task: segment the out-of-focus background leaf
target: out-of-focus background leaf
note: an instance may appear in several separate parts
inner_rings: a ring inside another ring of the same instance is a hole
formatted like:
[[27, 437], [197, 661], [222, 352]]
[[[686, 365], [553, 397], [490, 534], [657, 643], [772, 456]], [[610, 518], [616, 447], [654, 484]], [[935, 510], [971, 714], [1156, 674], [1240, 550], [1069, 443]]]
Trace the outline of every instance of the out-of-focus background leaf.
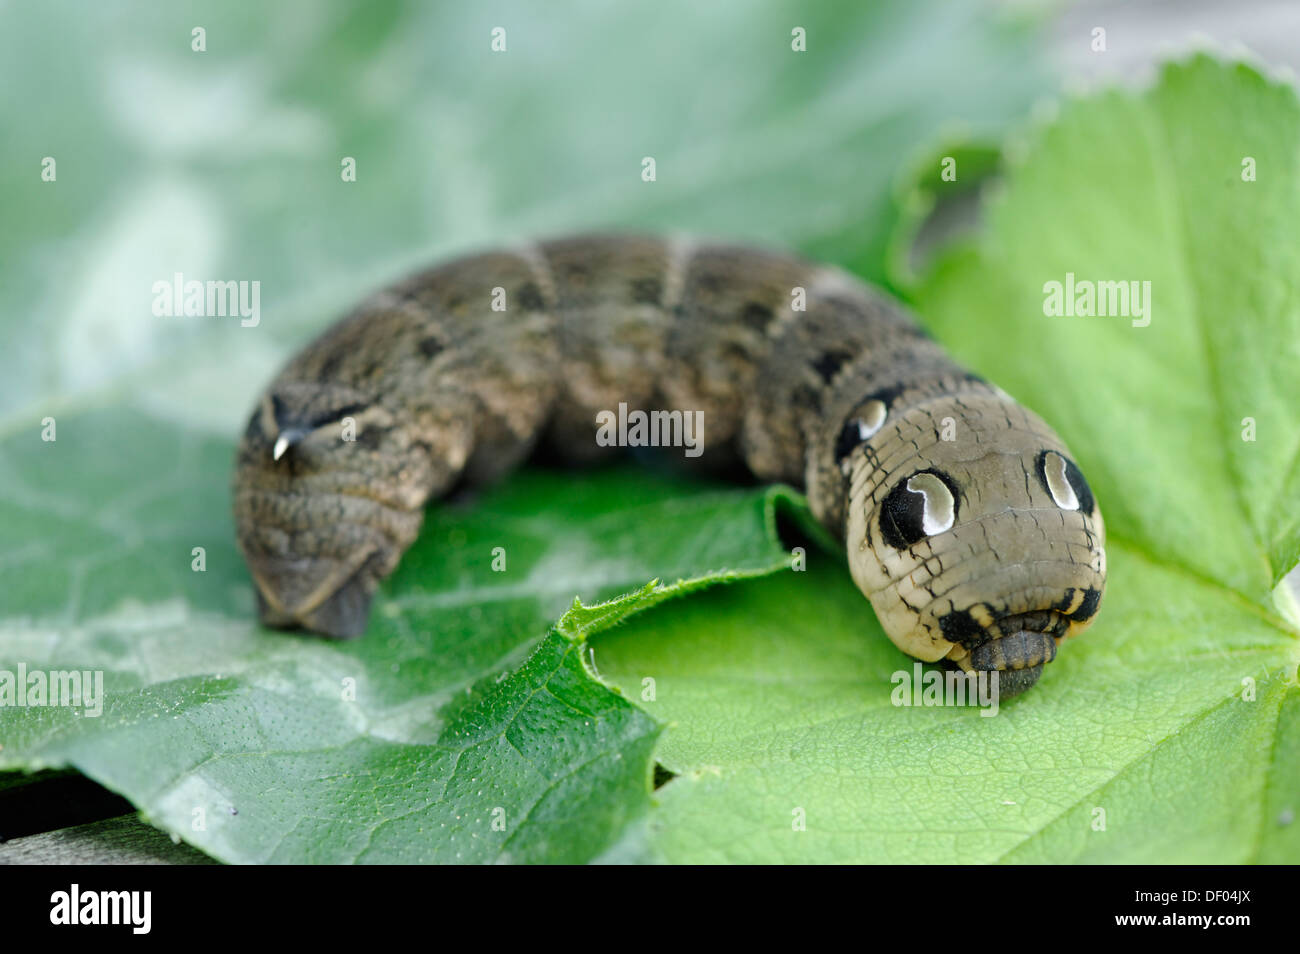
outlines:
[[[0, 593], [0, 667], [105, 669], [110, 699], [99, 721], [41, 708], [0, 712], [0, 766], [73, 766], [125, 794], [152, 819], [222, 860], [647, 859], [660, 851], [646, 840], [652, 746], [662, 726], [585, 675], [574, 617], [548, 637], [545, 629], [576, 594], [592, 600], [658, 577], [718, 579], [776, 569], [776, 544], [756, 491], [725, 491], [684, 478], [598, 476], [564, 483], [564, 505], [544, 474], [520, 478], [508, 520], [492, 510], [437, 518], [385, 594], [369, 638], [343, 648], [257, 629], [248, 580], [233, 547], [226, 482], [234, 438], [256, 392], [285, 356], [372, 286], [452, 251], [584, 227], [669, 228], [795, 247], [883, 278], [887, 244], [900, 218], [896, 182], [933, 143], [995, 136], [1047, 86], [1029, 23], [984, 4], [895, 2], [839, 7], [677, 1], [646, 6], [421, 3], [9, 5], [0, 8], [3, 228], [0, 232]], [[153, 283], [173, 277], [261, 282], [262, 323], [251, 329], [230, 318], [166, 319], [152, 315]], [[507, 546], [512, 570], [492, 575], [486, 537]], [[497, 804], [510, 804], [504, 832], [484, 828]], [[507, 28], [507, 53], [490, 53], [490, 28]], [[207, 572], [190, 572], [192, 546], [207, 548]], [[790, 50], [793, 27], [807, 29], [808, 53]], [[657, 159], [657, 182], [640, 181], [642, 157]], [[40, 441], [43, 417], [57, 418], [57, 442]], [[356, 158], [358, 182], [340, 180], [342, 158]], [[42, 158], [57, 160], [57, 181], [41, 181]], [[191, 51], [192, 28], [206, 30], [206, 52]], [[357, 701], [341, 697], [342, 679], [357, 679]], [[864, 602], [862, 639], [876, 637]]]
[[[6, 145], [0, 168], [7, 227], [0, 235], [0, 314], [7, 346], [0, 358], [0, 404], [21, 421], [75, 395], [95, 405], [104, 387], [122, 387], [159, 413], [227, 434], [276, 363], [366, 290], [451, 251], [602, 225], [685, 230], [805, 248], [882, 276], [884, 241], [897, 217], [892, 183], [907, 160], [939, 135], [994, 134], [1046, 87], [1029, 28], [978, 3], [890, 2], [793, 10], [774, 2], [607, 4], [333, 2], [322, 3], [17, 4], [1, 8], [0, 53], [6, 80], [0, 93]], [[153, 318], [151, 285], [174, 275], [261, 281], [265, 326], [242, 330], [229, 321]], [[490, 52], [490, 30], [506, 28], [507, 52]], [[790, 50], [794, 26], [807, 29], [809, 52]], [[57, 159], [57, 183], [40, 181], [44, 156]], [[644, 156], [657, 159], [657, 182], [640, 181]], [[191, 52], [191, 29], [206, 28], [206, 53]], [[342, 157], [357, 161], [357, 182], [341, 182]]]

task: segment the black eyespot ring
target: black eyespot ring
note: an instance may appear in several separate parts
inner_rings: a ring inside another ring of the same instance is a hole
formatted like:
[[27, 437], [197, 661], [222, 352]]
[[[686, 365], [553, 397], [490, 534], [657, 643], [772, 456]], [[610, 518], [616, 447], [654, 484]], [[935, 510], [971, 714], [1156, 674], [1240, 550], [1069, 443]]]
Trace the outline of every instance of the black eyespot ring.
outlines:
[[1053, 480], [1047, 469], [1053, 455], [1060, 458], [1064, 465], [1064, 476], [1072, 491], [1081, 513], [1091, 515], [1095, 509], [1095, 498], [1087, 482], [1079, 468], [1071, 459], [1056, 451], [1046, 449], [1039, 452], [1036, 459], [1035, 471], [1040, 483], [1054, 501], [1061, 505], [1057, 491], [1052, 488]]
[[939, 479], [951, 494], [953, 511], [952, 523], [958, 518], [960, 506], [960, 495], [958, 486], [950, 475], [935, 469], [927, 469], [915, 472], [898, 481], [882, 502], [879, 522], [882, 537], [887, 544], [896, 549], [905, 549], [930, 535], [925, 528], [925, 515], [926, 499], [925, 494], [909, 489], [908, 484], [913, 478], [927, 474]]
[[[858, 402], [854, 411], [845, 421], [838, 434], [834, 450], [834, 459], [837, 465], [843, 466], [846, 460], [856, 448], [872, 437], [884, 425], [895, 410], [893, 404], [904, 389], [899, 385], [881, 389], [865, 396]], [[877, 420], [866, 422], [863, 418], [863, 411], [874, 402], [878, 402], [880, 412]], [[864, 425], [866, 425], [867, 435], [863, 435]]]

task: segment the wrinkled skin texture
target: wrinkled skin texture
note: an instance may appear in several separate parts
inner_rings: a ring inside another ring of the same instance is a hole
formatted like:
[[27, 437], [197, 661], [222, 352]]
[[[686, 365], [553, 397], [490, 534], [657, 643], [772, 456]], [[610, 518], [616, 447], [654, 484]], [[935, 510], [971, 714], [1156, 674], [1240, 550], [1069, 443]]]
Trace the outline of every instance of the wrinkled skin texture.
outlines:
[[374, 592], [418, 535], [424, 506], [458, 482], [483, 482], [505, 473], [539, 445], [578, 462], [617, 452], [595, 441], [597, 414], [618, 408], [703, 411], [705, 461], [717, 468], [741, 462], [757, 477], [804, 487], [816, 517], [845, 542], [851, 572], [896, 646], [919, 659], [998, 673], [1004, 698], [1032, 686], [1063, 640], [1083, 630], [1096, 615], [1105, 583], [1104, 528], [1099, 508], [1066, 447], [1043, 421], [995, 387], [957, 367], [894, 302], [843, 272], [765, 250], [638, 236], [584, 236], [467, 257], [423, 272], [372, 297], [295, 357], [272, 383], [252, 414], [238, 453], [234, 489], [239, 542], [254, 577], [262, 621], [341, 638], [363, 632]]

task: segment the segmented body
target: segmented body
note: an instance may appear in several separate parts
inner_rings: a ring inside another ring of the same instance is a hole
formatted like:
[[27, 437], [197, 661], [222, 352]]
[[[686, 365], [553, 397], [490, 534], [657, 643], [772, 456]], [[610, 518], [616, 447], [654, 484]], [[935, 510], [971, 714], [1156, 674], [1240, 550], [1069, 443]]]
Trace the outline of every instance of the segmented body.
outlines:
[[424, 506], [460, 480], [481, 481], [502, 475], [541, 443], [570, 458], [588, 461], [614, 451], [596, 441], [598, 416], [620, 407], [702, 413], [705, 458], [716, 465], [738, 458], [759, 478], [805, 487], [815, 516], [844, 541], [852, 574], [896, 645], [917, 658], [1003, 672], [1013, 691], [1033, 682], [1062, 639], [1083, 629], [1096, 613], [1105, 579], [1103, 524], [1096, 502], [1062, 442], [1041, 419], [951, 360], [895, 302], [839, 269], [769, 251], [671, 238], [596, 235], [568, 238], [466, 257], [425, 271], [373, 296], [294, 358], [271, 385], [249, 423], [239, 452], [234, 496], [240, 543], [256, 580], [263, 619], [273, 625], [300, 625], [332, 636], [355, 635], [364, 628], [371, 594], [418, 534]]

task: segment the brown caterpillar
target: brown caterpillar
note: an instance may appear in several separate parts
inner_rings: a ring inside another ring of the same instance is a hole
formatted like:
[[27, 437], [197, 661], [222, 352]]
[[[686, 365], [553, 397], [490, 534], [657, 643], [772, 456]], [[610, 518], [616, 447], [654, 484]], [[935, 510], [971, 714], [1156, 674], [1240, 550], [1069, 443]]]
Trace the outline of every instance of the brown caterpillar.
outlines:
[[738, 458], [759, 478], [805, 487], [816, 518], [845, 541], [851, 572], [895, 645], [918, 659], [999, 673], [1003, 697], [1032, 686], [1062, 640], [1085, 629], [1097, 612], [1105, 580], [1104, 525], [1092, 493], [1061, 440], [1037, 416], [953, 362], [892, 300], [838, 269], [752, 248], [641, 236], [583, 236], [465, 257], [419, 274], [370, 298], [290, 361], [254, 410], [238, 452], [233, 495], [239, 543], [253, 575], [263, 622], [347, 638], [363, 632], [373, 592], [417, 536], [425, 505], [458, 481], [484, 481], [503, 474], [542, 442], [569, 459], [588, 460], [613, 451], [595, 442], [597, 414], [619, 407], [702, 411], [710, 461]]

